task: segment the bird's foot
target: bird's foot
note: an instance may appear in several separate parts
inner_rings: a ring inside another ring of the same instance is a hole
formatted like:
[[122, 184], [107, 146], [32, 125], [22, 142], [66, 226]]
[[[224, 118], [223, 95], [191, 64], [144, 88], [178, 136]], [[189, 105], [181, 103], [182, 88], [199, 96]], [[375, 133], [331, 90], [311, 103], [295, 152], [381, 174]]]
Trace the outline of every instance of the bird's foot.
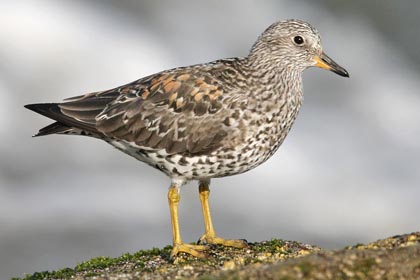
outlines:
[[244, 239], [224, 239], [216, 236], [205, 234], [198, 240], [197, 244], [201, 244], [220, 245], [238, 248], [247, 248], [248, 244], [246, 240]]
[[181, 252], [187, 253], [195, 257], [200, 258], [206, 258], [208, 257], [207, 253], [203, 252], [209, 249], [209, 247], [205, 245], [197, 245], [181, 243], [179, 244], [174, 244], [173, 248], [170, 255], [170, 258], [173, 259]]

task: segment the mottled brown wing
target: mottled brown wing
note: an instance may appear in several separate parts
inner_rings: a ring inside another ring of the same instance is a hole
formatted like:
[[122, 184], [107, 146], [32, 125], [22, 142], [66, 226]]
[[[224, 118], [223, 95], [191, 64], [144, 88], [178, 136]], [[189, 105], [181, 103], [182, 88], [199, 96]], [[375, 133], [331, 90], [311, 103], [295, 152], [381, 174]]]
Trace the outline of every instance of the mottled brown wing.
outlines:
[[[117, 98], [120, 94], [117, 89], [91, 93], [66, 99], [64, 103], [44, 104], [34, 104], [38, 106], [46, 107], [46, 109], [42, 110], [41, 114], [45, 115], [59, 122], [59, 124], [67, 126], [71, 128], [76, 128], [88, 133], [98, 136], [100, 136], [101, 132], [97, 130], [95, 118], [105, 109], [107, 105]], [[40, 111], [38, 107], [38, 112]]]
[[179, 71], [158, 74], [147, 81], [142, 80], [138, 83], [134, 83], [119, 89], [121, 95], [106, 107], [104, 111], [96, 117], [96, 128], [108, 137], [130, 141], [145, 149], [165, 149], [168, 154], [180, 153], [199, 154], [211, 151], [219, 147], [220, 143], [229, 134], [229, 129], [223, 122], [226, 118], [223, 100], [227, 98], [219, 82], [211, 77], [197, 73], [187, 73]]

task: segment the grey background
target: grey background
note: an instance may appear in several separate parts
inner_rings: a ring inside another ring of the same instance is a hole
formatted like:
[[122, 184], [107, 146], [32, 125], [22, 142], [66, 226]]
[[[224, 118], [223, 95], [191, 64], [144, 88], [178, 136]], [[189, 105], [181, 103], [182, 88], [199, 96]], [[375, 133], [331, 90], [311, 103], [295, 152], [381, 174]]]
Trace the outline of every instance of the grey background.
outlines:
[[[216, 229], [223, 237], [244, 238], [253, 241], [274, 238], [297, 240], [328, 248], [339, 248], [347, 244], [372, 241], [381, 237], [418, 230], [420, 225], [420, 102], [419, 1], [284, 1], [1, 1], [0, 9], [0, 278], [5, 279], [42, 270], [72, 267], [78, 262], [101, 255], [117, 256], [125, 252], [163, 246], [171, 242], [171, 229], [166, 197], [169, 178], [97, 140], [80, 137], [52, 136], [34, 139], [30, 136], [50, 121], [23, 108], [26, 103], [59, 101], [64, 98], [88, 92], [111, 88], [168, 68], [214, 60], [219, 58], [245, 55], [259, 34], [274, 21], [289, 18], [299, 18], [309, 21], [320, 30], [326, 53], [350, 71], [351, 79], [345, 79], [321, 69], [309, 69], [304, 75], [305, 102], [295, 125], [282, 147], [267, 163], [243, 175], [213, 180], [211, 200]], [[180, 212], [183, 238], [188, 242], [196, 241], [203, 229], [196, 184], [192, 183], [183, 188]]]

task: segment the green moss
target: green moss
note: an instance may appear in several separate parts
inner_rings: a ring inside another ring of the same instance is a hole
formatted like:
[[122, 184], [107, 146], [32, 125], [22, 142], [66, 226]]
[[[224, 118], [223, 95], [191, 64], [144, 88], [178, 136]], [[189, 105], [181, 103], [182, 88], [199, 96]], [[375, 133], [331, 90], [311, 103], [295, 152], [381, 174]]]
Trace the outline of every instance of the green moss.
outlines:
[[[169, 258], [170, 253], [172, 249], [172, 246], [167, 246], [162, 249], [157, 248], [153, 248], [149, 250], [145, 250], [139, 251], [133, 254], [132, 256], [135, 260], [136, 259], [143, 257], [157, 256], [160, 255], [164, 257], [165, 258]], [[131, 258], [130, 260], [132, 260]]]
[[[297, 274], [306, 280], [315, 276], [320, 279], [331, 277], [335, 279], [365, 279], [378, 275], [388, 275], [387, 279], [402, 278], [397, 276], [416, 275], [420, 274], [420, 260], [412, 257], [420, 256], [420, 246], [405, 246], [407, 240], [413, 241], [404, 235], [391, 238], [366, 245], [359, 245], [338, 251], [323, 251], [316, 247], [295, 242], [278, 239], [256, 243], [250, 243], [249, 248], [241, 249], [219, 246], [209, 246], [208, 259], [198, 259], [182, 252], [173, 263], [169, 258], [172, 247], [168, 246], [162, 249], [155, 248], [134, 253], [126, 253], [116, 258], [104, 257], [99, 257], [80, 263], [74, 268], [67, 268], [55, 271], [45, 271], [27, 275], [22, 279], [68, 279], [73, 277], [82, 278], [98, 277], [106, 278], [126, 274], [138, 277], [145, 277], [151, 273], [168, 279], [179, 277], [183, 279], [190, 279], [198, 276], [201, 280], [230, 279], [259, 279], [262, 275], [268, 278], [285, 280], [296, 279]], [[252, 265], [256, 263], [273, 264], [275, 265]], [[229, 267], [230, 261], [235, 263], [234, 268]], [[23, 278], [14, 278], [11, 280], [18, 280]], [[404, 270], [400, 269], [400, 265], [404, 267]], [[416, 236], [420, 236], [419, 232]]]
[[116, 263], [118, 259], [113, 259], [109, 257], [99, 256], [101, 257], [94, 258], [88, 261], [83, 262], [75, 266], [75, 271], [79, 272], [84, 271], [95, 269], [103, 269], [112, 265]]
[[162, 249], [157, 248], [153, 248], [149, 250], [144, 250], [133, 253], [135, 254], [126, 253], [116, 258], [104, 256], [97, 257], [87, 261], [82, 262], [76, 265], [75, 268], [66, 268], [55, 271], [48, 271], [36, 272], [31, 275], [26, 275], [22, 278], [12, 278], [12, 280], [30, 280], [53, 279], [63, 279], [69, 278], [76, 275], [76, 273], [81, 272], [90, 271], [83, 276], [87, 277], [91, 277], [101, 275], [97, 271], [124, 263], [129, 262], [135, 263], [136, 268], [145, 268], [144, 258], [147, 257], [156, 256], [160, 255], [164, 258], [169, 258], [172, 246], [167, 246]]
[[262, 242], [260, 243], [254, 244], [253, 249], [258, 252], [262, 253], [263, 252], [268, 252], [273, 253], [282, 252], [284, 251], [282, 247], [285, 245], [285, 241], [280, 239], [272, 239], [269, 241]]
[[21, 278], [12, 278], [12, 280], [31, 280], [52, 279], [58, 279], [69, 278], [75, 275], [75, 271], [73, 269], [69, 268], [66, 268], [55, 271], [51, 271], [35, 272], [34, 274], [30, 275], [25, 275], [25, 277]]
[[88, 273], [84, 274], [85, 279], [87, 277], [91, 277], [100, 276], [100, 273], [90, 272], [86, 272]]
[[69, 268], [63, 268], [65, 269], [61, 269], [57, 271], [55, 271], [54, 276], [54, 278], [68, 278], [74, 275], [75, 273], [73, 269]]

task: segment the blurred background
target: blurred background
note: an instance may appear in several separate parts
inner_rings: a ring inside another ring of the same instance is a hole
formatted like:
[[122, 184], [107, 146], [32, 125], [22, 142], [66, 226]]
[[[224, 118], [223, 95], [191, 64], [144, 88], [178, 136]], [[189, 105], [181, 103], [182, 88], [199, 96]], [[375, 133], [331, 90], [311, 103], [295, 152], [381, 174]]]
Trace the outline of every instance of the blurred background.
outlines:
[[[169, 178], [96, 139], [68, 136], [30, 137], [40, 128], [51, 123], [48, 119], [24, 109], [22, 105], [39, 102], [53, 102], [84, 93], [112, 88], [168, 68], [210, 61], [224, 57], [245, 56], [260, 33], [274, 21], [290, 18], [305, 19], [321, 32], [325, 52], [350, 72], [351, 78], [345, 79], [321, 69], [310, 69], [304, 73], [305, 102], [295, 125], [282, 147], [269, 161], [256, 169], [242, 175], [213, 180], [211, 201], [216, 230], [221, 236], [256, 241], [274, 238], [297, 240], [327, 248], [336, 248], [420, 229], [420, 70], [419, 1], [330, 1], [291, 0], [253, 1], [249, 0], [222, 1], [0, 1], [0, 279], [40, 271], [75, 266], [78, 262], [102, 255], [115, 257], [124, 253], [171, 244], [171, 228], [166, 196]], [[183, 187], [180, 210], [181, 228], [184, 240], [194, 242], [204, 232], [196, 182]]]

